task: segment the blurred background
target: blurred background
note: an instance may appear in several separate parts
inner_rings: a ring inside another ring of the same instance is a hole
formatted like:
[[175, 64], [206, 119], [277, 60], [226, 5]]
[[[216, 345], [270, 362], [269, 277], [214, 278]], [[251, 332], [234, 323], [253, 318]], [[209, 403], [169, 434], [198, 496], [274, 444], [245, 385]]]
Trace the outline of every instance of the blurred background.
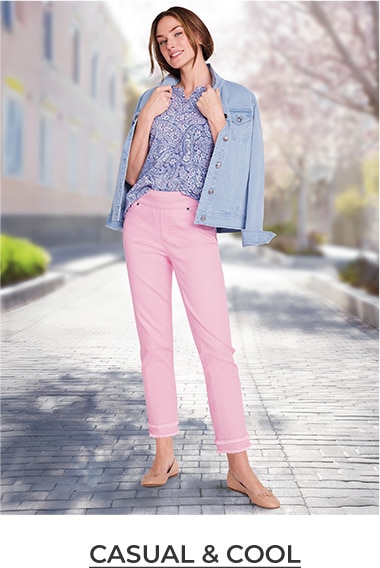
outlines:
[[[378, 2], [278, 2], [240, 1], [228, 2], [189, 1], [175, 3], [195, 11], [205, 22], [214, 38], [215, 50], [211, 63], [222, 77], [241, 83], [256, 93], [261, 111], [266, 151], [266, 228], [275, 230], [279, 236], [269, 245], [289, 253], [312, 253], [320, 243], [326, 243], [378, 253]], [[120, 240], [120, 234], [104, 228], [114, 189], [121, 149], [138, 96], [161, 79], [158, 71], [150, 78], [147, 46], [151, 22], [158, 13], [170, 7], [170, 3], [159, 0], [69, 2], [57, 1], [1, 2], [2, 92], [2, 232], [30, 239], [43, 246], [104, 243]]]

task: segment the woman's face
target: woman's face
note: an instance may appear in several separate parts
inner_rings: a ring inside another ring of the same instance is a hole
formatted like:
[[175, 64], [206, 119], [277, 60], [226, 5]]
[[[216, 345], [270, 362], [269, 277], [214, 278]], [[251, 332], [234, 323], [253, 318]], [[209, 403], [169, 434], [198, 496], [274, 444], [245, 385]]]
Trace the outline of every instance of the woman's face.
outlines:
[[[195, 56], [194, 51], [188, 39], [182, 26], [178, 20], [171, 16], [165, 16], [157, 23], [156, 38], [162, 55], [167, 63], [173, 68], [180, 69], [190, 63], [192, 65]], [[200, 46], [198, 51], [201, 51]]]

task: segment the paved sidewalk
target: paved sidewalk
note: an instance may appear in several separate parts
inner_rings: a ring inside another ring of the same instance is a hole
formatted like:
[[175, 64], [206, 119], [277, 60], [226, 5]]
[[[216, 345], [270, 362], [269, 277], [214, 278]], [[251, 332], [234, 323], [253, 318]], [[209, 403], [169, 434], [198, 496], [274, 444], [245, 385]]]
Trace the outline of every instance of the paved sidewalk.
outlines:
[[78, 276], [87, 274], [118, 261], [123, 258], [123, 251], [122, 244], [120, 241], [116, 243], [67, 246], [56, 246], [48, 249], [51, 259], [47, 273], [35, 278], [11, 286], [7, 286], [0, 289], [1, 308], [3, 312], [27, 305], [37, 299], [41, 298], [62, 286], [69, 280]]
[[88, 274], [96, 270], [123, 259], [123, 249], [121, 235], [120, 240], [115, 242], [99, 244], [68, 245], [56, 246], [48, 248], [51, 258], [51, 262], [49, 266], [49, 270], [64, 274], [68, 277], [73, 277]]
[[138, 482], [151, 463], [154, 445], [148, 435], [139, 367], [138, 347], [124, 263], [119, 262], [90, 273], [83, 273], [52, 294], [6, 314], [3, 319], [2, 438], [2, 514], [23, 514], [378, 514], [377, 331], [346, 315], [344, 311], [306, 288], [308, 272], [272, 264], [252, 248], [241, 249], [239, 239], [224, 234], [220, 239], [224, 266], [236, 361], [240, 369], [248, 426], [253, 441], [250, 457], [258, 476], [280, 497], [283, 507], [273, 512], [251, 506], [245, 496], [229, 491], [225, 482], [227, 470], [225, 456], [216, 454], [203, 376], [177, 289], [174, 294], [174, 317], [181, 433], [175, 440], [181, 473], [163, 488], [144, 489]]

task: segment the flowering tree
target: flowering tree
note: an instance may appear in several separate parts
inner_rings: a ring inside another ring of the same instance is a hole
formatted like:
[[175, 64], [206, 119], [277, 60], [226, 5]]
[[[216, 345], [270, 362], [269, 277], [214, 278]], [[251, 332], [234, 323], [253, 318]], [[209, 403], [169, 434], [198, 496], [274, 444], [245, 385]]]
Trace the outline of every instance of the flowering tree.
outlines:
[[249, 86], [258, 94], [263, 114], [267, 139], [267, 163], [271, 168], [269, 179], [274, 188], [280, 186], [286, 170], [291, 171], [285, 178], [291, 181], [291, 191], [297, 194], [298, 250], [306, 249], [307, 243], [308, 213], [319, 209], [320, 217], [327, 228], [332, 224], [335, 206], [334, 191], [338, 189], [342, 168], [357, 161], [359, 173], [362, 160], [376, 149], [378, 110], [378, 2], [250, 2], [246, 4], [248, 28], [252, 31], [247, 42], [248, 51], [254, 55], [250, 61], [243, 60]]
[[[379, 7], [377, 1], [341, 2], [302, 2], [276, 2], [272, 4], [272, 10], [266, 11], [266, 15], [262, 22], [272, 49], [294, 70], [296, 83], [300, 89], [310, 89], [320, 96], [354, 111], [365, 113], [379, 118]], [[301, 41], [303, 50], [299, 50]]]

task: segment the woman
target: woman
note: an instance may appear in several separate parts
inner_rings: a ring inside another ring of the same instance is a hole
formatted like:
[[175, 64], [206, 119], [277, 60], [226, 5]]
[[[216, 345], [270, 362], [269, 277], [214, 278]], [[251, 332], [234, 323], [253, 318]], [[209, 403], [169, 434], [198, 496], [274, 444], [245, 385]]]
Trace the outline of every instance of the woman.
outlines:
[[174, 270], [205, 375], [210, 412], [215, 432], [217, 451], [227, 454], [229, 469], [227, 481], [228, 488], [248, 495], [252, 503], [267, 508], [279, 508], [280, 502], [257, 478], [250, 467], [247, 454], [250, 443], [245, 423], [239, 376], [233, 357], [225, 288], [216, 234], [217, 231], [242, 231], [243, 246], [268, 243], [275, 234], [262, 230], [263, 208], [263, 156], [260, 120], [254, 95], [242, 86], [222, 80], [206, 62], [213, 52], [213, 41], [204, 23], [189, 9], [174, 7], [159, 14], [152, 23], [149, 47], [152, 73], [155, 58], [162, 71], [169, 73], [159, 86], [141, 95], [122, 154], [116, 191], [107, 224], [110, 228], [123, 231], [123, 242], [141, 351], [142, 371], [147, 408], [149, 432], [156, 442], [156, 455], [152, 466], [141, 482], [144, 487], [161, 486], [178, 473], [178, 464], [174, 455], [173, 436], [178, 433], [177, 399], [173, 362], [173, 342], [171, 312], [171, 283]]

